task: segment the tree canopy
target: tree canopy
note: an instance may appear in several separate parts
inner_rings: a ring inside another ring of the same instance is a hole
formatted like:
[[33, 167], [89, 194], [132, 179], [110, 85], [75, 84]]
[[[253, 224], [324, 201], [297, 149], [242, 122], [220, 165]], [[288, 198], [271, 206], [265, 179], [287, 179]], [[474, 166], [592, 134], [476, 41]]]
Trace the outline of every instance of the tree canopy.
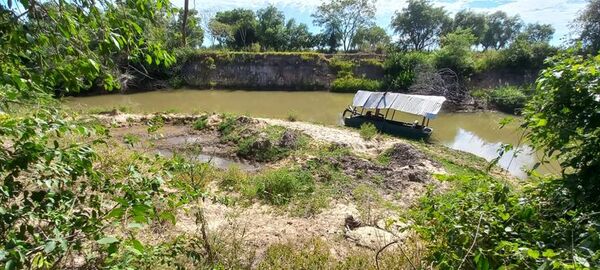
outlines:
[[590, 0], [588, 4], [579, 17], [574, 21], [579, 29], [579, 40], [582, 41], [585, 48], [592, 53], [597, 54], [600, 50], [600, 0]]
[[445, 27], [449, 26], [450, 20], [446, 11], [441, 7], [435, 7], [427, 0], [409, 0], [408, 6], [395, 14], [391, 24], [395, 32], [400, 38], [400, 43], [406, 47], [416, 50], [421, 51], [427, 48], [435, 45], [438, 41]]
[[330, 42], [328, 42], [330, 46], [337, 45], [338, 41], [334, 42], [332, 41], [338, 37], [344, 51], [348, 51], [350, 48], [355, 35], [359, 28], [369, 26], [373, 22], [376, 10], [375, 5], [375, 0], [331, 0], [321, 4], [313, 15], [315, 24], [322, 27], [325, 34], [329, 36]]

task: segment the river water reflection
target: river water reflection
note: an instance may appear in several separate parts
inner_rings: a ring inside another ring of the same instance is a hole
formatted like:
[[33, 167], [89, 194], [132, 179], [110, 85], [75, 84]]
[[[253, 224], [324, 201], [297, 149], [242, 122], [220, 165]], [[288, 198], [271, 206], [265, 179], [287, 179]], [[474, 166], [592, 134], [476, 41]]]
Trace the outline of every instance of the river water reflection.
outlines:
[[[172, 111], [185, 113], [200, 112], [227, 112], [258, 117], [287, 118], [291, 113], [300, 121], [314, 122], [330, 125], [340, 124], [341, 113], [352, 101], [353, 94], [342, 94], [326, 92], [248, 91], [181, 89], [183, 90], [157, 91], [123, 95], [117, 94], [86, 97], [66, 98], [65, 102], [71, 107], [88, 109], [95, 108], [99, 109], [126, 108], [134, 112]], [[517, 144], [522, 134], [516, 122], [500, 129], [498, 122], [508, 115], [484, 111], [482, 113], [443, 113], [430, 124], [434, 130], [433, 140], [452, 148], [472, 153], [490, 160], [498, 157], [498, 150], [503, 143]], [[536, 156], [526, 144], [518, 148], [519, 154], [514, 158], [512, 152], [504, 154], [499, 164], [516, 176], [524, 177], [523, 168], [531, 168], [538, 160]], [[393, 119], [408, 121], [421, 120], [415, 116], [397, 113]], [[550, 164], [537, 169], [542, 173], [557, 172], [557, 167]]]

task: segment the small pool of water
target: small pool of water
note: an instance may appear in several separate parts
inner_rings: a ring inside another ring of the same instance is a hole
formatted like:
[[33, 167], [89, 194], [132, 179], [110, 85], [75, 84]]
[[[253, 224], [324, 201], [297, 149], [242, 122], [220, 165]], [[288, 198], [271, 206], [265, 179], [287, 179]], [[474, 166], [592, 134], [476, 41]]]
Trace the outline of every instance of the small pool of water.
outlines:
[[[180, 90], [157, 91], [123, 95], [119, 94], [84, 97], [66, 98], [65, 103], [72, 108], [107, 110], [115, 108], [133, 112], [148, 112], [169, 111], [185, 113], [208, 112], [242, 114], [256, 117], [277, 118], [283, 119], [293, 116], [298, 120], [336, 126], [340, 123], [342, 111], [352, 102], [353, 94], [307, 91], [255, 91], [233, 90], [204, 90], [182, 89]], [[478, 113], [442, 113], [429, 124], [434, 130], [432, 141], [452, 148], [472, 153], [490, 160], [498, 157], [498, 151], [502, 144], [518, 145], [521, 140], [522, 132], [518, 127], [517, 120], [501, 129], [499, 122], [508, 115], [495, 112], [480, 112]], [[514, 151], [504, 153], [498, 164], [516, 176], [525, 177], [524, 169], [532, 168], [538, 159], [537, 155], [528, 145], [521, 145]], [[558, 166], [554, 163], [541, 166], [538, 170], [541, 174], [558, 172]], [[412, 122], [421, 118], [396, 112], [393, 119]]]

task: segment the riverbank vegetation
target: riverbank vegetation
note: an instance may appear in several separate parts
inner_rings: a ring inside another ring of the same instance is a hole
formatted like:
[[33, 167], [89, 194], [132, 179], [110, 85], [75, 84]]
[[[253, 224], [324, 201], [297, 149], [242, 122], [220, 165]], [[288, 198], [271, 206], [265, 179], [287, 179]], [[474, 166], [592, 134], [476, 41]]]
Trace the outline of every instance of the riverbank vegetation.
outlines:
[[[170, 67], [177, 59], [160, 39], [153, 39], [162, 16], [175, 14], [168, 1], [81, 1], [73, 2], [10, 1], [0, 4], [0, 69], [0, 230], [0, 266], [6, 269], [122, 268], [237, 269], [300, 269], [316, 267], [342, 269], [416, 269], [434, 267], [441, 269], [595, 269], [600, 267], [599, 192], [600, 149], [599, 88], [600, 57], [584, 53], [594, 48], [596, 32], [587, 22], [597, 11], [597, 1], [592, 1], [581, 19], [583, 48], [577, 46], [548, 59], [523, 110], [525, 138], [547, 158], [557, 158], [563, 169], [557, 176], [538, 176], [533, 170], [527, 179], [517, 180], [482, 159], [443, 146], [380, 136], [366, 142], [354, 131], [296, 122], [278, 122], [228, 115], [140, 115], [105, 112], [101, 114], [80, 114], [65, 109], [51, 96], [99, 87], [106, 89], [123, 89], [132, 74], [144, 74], [152, 68]], [[454, 58], [444, 49], [464, 53], [464, 37], [489, 50], [473, 58], [476, 73], [479, 59], [502, 57], [502, 53], [488, 51], [518, 44], [505, 39], [490, 41], [488, 36], [458, 32], [442, 40], [442, 50], [430, 53], [400, 53], [387, 63], [399, 72], [387, 74], [390, 83], [408, 86], [418, 77], [419, 62], [452, 63], [461, 68], [472, 62]], [[413, 1], [395, 17], [394, 24], [408, 47], [419, 51], [440, 36], [414, 40], [403, 28], [406, 23], [403, 14], [431, 8], [435, 33], [443, 32], [438, 22], [445, 22], [444, 11], [423, 1]], [[315, 16], [335, 39], [337, 21], [331, 21], [341, 1], [326, 2]], [[252, 21], [253, 13], [241, 11], [217, 14], [220, 29], [227, 35], [239, 14], [245, 22]], [[248, 45], [251, 24], [237, 24], [232, 40], [222, 39], [239, 49]], [[361, 20], [368, 21], [373, 7], [361, 7]], [[506, 54], [508, 63], [525, 63], [515, 54]], [[507, 88], [494, 95], [511, 97], [520, 95]], [[352, 48], [352, 34], [344, 33], [344, 48]], [[241, 167], [218, 167], [217, 159], [223, 163], [232, 162]], [[200, 36], [197, 31], [180, 35], [192, 38]], [[517, 21], [500, 14], [493, 15], [504, 21]], [[349, 64], [339, 63], [346, 71]]]

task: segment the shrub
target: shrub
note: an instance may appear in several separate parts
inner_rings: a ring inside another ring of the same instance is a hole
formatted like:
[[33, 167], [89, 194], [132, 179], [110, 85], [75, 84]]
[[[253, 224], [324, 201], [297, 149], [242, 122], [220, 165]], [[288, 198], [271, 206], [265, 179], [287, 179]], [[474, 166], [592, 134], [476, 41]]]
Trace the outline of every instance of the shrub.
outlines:
[[412, 52], [408, 53], [400, 52], [389, 55], [384, 62], [384, 81], [383, 86], [387, 89], [405, 91], [412, 85], [416, 77], [417, 69], [422, 66], [431, 66], [431, 58], [429, 54], [418, 52]]
[[537, 88], [535, 94], [524, 111], [525, 121], [529, 131], [528, 138], [535, 147], [550, 157], [556, 154], [563, 168], [565, 176], [579, 196], [587, 199], [597, 205], [600, 188], [600, 126], [600, 86], [598, 82], [600, 67], [600, 56], [588, 58], [576, 55], [571, 51], [550, 59], [549, 63], [550, 67], [542, 71], [537, 83]]
[[360, 128], [359, 133], [362, 138], [366, 140], [372, 140], [378, 133], [378, 131], [376, 127], [371, 123], [363, 123]]
[[507, 86], [494, 89], [490, 94], [489, 98], [491, 103], [495, 105], [499, 110], [509, 113], [515, 113], [519, 110], [523, 108], [528, 99], [528, 97], [521, 88], [513, 86]]
[[445, 193], [437, 195], [429, 193], [423, 197], [419, 210], [410, 214], [415, 220], [415, 228], [429, 245], [429, 260], [439, 269], [500, 269], [508, 265], [513, 269], [552, 269], [595, 269], [599, 266], [597, 258], [600, 254], [600, 237], [597, 227], [599, 221], [589, 209], [573, 208], [573, 195], [562, 186], [564, 182], [560, 180], [535, 180], [522, 191], [517, 191], [505, 183], [486, 176], [460, 175], [447, 178], [456, 188]]
[[269, 203], [276, 205], [284, 205], [290, 202], [295, 196], [303, 196], [313, 192], [314, 190], [314, 181], [312, 177], [309, 173], [302, 171], [284, 168], [263, 173], [253, 178], [252, 182], [252, 186], [247, 189], [246, 190], [245, 194], [251, 197], [255, 196]]
[[204, 115], [200, 117], [194, 122], [193, 127], [196, 130], [202, 130], [206, 128], [208, 123], [208, 117], [205, 115]]
[[235, 117], [231, 115], [223, 114], [221, 123], [219, 123], [218, 128], [218, 129], [224, 137], [225, 136], [229, 135], [235, 128], [236, 123], [236, 119]]
[[353, 73], [354, 63], [351, 61], [345, 60], [338, 58], [335, 57], [330, 60], [330, 67], [335, 71], [339, 78], [340, 77], [351, 76]]
[[338, 78], [332, 82], [331, 89], [332, 92], [355, 92], [358, 90], [379, 91], [381, 87], [380, 81], [361, 78], [356, 78], [352, 76], [347, 76]]

